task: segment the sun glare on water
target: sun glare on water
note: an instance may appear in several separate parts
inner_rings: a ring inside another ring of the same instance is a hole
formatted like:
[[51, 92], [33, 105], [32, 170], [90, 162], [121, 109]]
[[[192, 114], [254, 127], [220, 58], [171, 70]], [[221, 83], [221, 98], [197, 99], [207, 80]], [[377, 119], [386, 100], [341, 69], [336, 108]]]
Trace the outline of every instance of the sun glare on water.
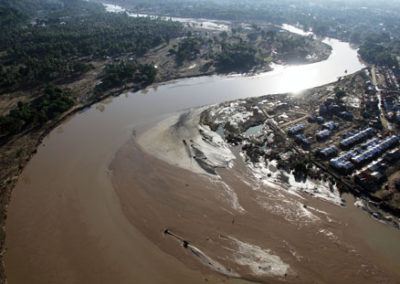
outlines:
[[312, 86], [314, 81], [317, 76], [317, 70], [314, 69], [304, 70], [304, 67], [298, 66], [300, 67], [295, 67], [291, 66], [285, 70], [279, 78], [279, 85], [288, 92], [293, 93], [298, 93]]

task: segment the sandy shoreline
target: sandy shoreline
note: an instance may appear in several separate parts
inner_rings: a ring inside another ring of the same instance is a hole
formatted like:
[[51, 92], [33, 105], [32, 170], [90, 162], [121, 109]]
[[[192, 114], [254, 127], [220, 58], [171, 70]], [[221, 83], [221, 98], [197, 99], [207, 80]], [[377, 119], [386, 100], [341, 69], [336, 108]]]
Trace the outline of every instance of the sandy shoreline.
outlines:
[[200, 114], [206, 108], [197, 108], [199, 109], [189, 110], [172, 116], [160, 122], [155, 126], [151, 128], [138, 138], [138, 144], [149, 153], [160, 159], [178, 167], [200, 174], [209, 174], [212, 176], [218, 177], [215, 171], [216, 168], [230, 168], [235, 158], [229, 147], [218, 134], [210, 130], [208, 126], [200, 125]]
[[[184, 160], [185, 146], [181, 141], [181, 135], [171, 135], [171, 127], [178, 121], [179, 115], [158, 124], [137, 140], [131, 139], [118, 151], [111, 165], [112, 181], [125, 215], [129, 221], [164, 252], [173, 256], [189, 268], [208, 273], [215, 273], [212, 268], [206, 266], [180, 244], [162, 233], [167, 229], [187, 240], [206, 255], [234, 274], [253, 281], [311, 283], [337, 283], [338, 279], [344, 282], [361, 283], [396, 283], [399, 276], [396, 270], [398, 264], [391, 264], [365, 243], [362, 235], [352, 230], [352, 219], [341, 212], [342, 208], [305, 195], [297, 196], [278, 188], [269, 188], [253, 177], [239, 160], [235, 159], [232, 169], [217, 169], [221, 180], [212, 178]], [[196, 116], [185, 115], [192, 122], [181, 123], [190, 127], [186, 133], [196, 134], [197, 128], [193, 129]], [[228, 195], [226, 188], [237, 197], [237, 202], [244, 210], [237, 210]], [[157, 145], [168, 148], [168, 155], [158, 154], [154, 155]], [[156, 138], [157, 142], [148, 147], [148, 141]], [[307, 209], [301, 205], [308, 204]]]

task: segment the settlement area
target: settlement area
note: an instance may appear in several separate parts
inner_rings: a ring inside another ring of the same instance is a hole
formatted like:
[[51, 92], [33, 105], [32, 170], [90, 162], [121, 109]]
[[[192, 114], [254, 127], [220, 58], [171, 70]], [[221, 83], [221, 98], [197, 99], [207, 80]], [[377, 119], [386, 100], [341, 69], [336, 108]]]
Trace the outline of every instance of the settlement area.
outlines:
[[[305, 91], [300, 94], [273, 95], [224, 103], [210, 108], [203, 113], [201, 123], [209, 126], [223, 136], [226, 141], [239, 148], [245, 160], [250, 164], [262, 163], [266, 167], [273, 164], [279, 170], [295, 177], [297, 181], [316, 180], [329, 181], [331, 190], [338, 189], [341, 193], [350, 192], [367, 200], [367, 210], [375, 217], [394, 223], [392, 216], [400, 217], [400, 157], [399, 138], [400, 116], [399, 85], [397, 77], [390, 69], [372, 67], [341, 79], [336, 83]], [[388, 212], [392, 213], [390, 217], [384, 214]]]

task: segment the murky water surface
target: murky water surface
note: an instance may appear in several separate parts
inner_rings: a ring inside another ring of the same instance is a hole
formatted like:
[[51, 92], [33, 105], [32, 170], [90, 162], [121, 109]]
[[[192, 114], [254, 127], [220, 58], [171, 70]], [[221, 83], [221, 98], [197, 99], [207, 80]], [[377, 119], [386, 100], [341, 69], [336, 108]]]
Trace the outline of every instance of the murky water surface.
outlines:
[[[100, 103], [73, 117], [50, 133], [24, 171], [12, 195], [7, 223], [7, 242], [6, 269], [10, 283], [117, 283], [187, 283], [203, 283], [204, 277], [201, 271], [188, 269], [183, 263], [161, 250], [130, 223], [123, 213], [120, 201], [111, 184], [108, 167], [117, 150], [133, 135], [140, 132], [142, 126], [181, 110], [235, 99], [275, 93], [296, 92], [335, 81], [338, 77], [355, 72], [364, 67], [358, 60], [356, 51], [347, 44], [333, 39], [327, 39], [326, 43], [332, 46], [332, 55], [323, 62], [299, 66], [276, 66], [274, 71], [253, 76], [215, 76], [181, 80], [149, 88], [146, 92], [129, 93]], [[343, 209], [344, 214], [353, 214], [366, 234], [371, 236], [370, 242], [387, 256], [389, 243], [394, 245], [399, 233], [384, 228], [378, 234], [367, 234], [369, 226], [377, 227], [373, 220], [363, 216], [361, 211]], [[381, 242], [387, 237], [389, 242]], [[227, 280], [233, 283], [239, 280]], [[381, 241], [373, 241], [375, 237]]]

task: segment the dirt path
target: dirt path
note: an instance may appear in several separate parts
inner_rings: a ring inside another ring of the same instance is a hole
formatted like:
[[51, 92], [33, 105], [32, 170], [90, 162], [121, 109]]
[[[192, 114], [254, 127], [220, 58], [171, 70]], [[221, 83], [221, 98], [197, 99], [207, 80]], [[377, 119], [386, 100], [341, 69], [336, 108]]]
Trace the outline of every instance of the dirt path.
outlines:
[[377, 93], [376, 93], [378, 101], [378, 106], [380, 113], [379, 117], [381, 121], [383, 127], [388, 130], [391, 130], [392, 128], [390, 124], [387, 120], [383, 111], [381, 101], [382, 103], [382, 95], [381, 91], [378, 87], [378, 83], [377, 79], [376, 68], [375, 66], [372, 66], [371, 71], [372, 77], [372, 81], [376, 89]]

